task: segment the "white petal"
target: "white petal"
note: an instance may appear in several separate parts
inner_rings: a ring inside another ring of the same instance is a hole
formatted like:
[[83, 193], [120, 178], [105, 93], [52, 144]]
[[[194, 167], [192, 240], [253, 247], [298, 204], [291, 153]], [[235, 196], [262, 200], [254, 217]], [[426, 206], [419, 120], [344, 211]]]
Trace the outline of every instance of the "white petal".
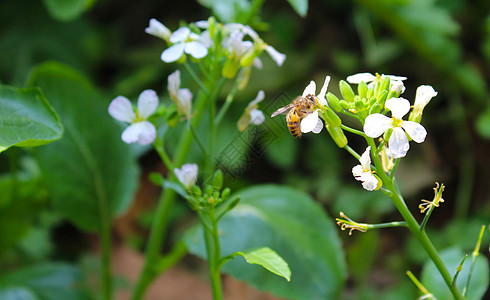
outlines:
[[400, 76], [390, 75], [383, 75], [385, 74], [381, 75], [382, 79], [384, 77], [389, 77], [391, 82], [396, 81], [402, 81], [407, 79], [407, 77]]
[[177, 99], [179, 100], [180, 104], [180, 105], [179, 109], [183, 110], [183, 113], [188, 117], [190, 117], [192, 106], [192, 99], [193, 95], [189, 89], [185, 88], [186, 89], [179, 89], [178, 92]]
[[276, 63], [278, 66], [282, 66], [282, 65], [286, 58], [286, 55], [279, 52], [274, 48], [271, 46], [269, 45], [265, 47], [265, 51], [267, 51], [267, 52]]
[[202, 58], [206, 56], [208, 52], [206, 47], [201, 43], [197, 41], [193, 41], [185, 43], [185, 52], [189, 54], [195, 58], [198, 59]]
[[405, 90], [405, 89], [404, 85], [402, 81], [393, 81], [391, 85], [391, 90], [395, 90], [398, 95], [402, 94]]
[[316, 93], [316, 85], [314, 81], [311, 81], [310, 83], [305, 89], [302, 96], [304, 97], [308, 95], [315, 95]]
[[378, 185], [378, 180], [373, 174], [369, 173], [364, 173], [366, 174], [362, 176], [363, 183], [362, 184], [363, 188], [369, 191], [372, 191], [376, 189]]
[[203, 32], [202, 32], [198, 40], [200, 42], [207, 48], [211, 47], [213, 45], [213, 41], [210, 36], [210, 34], [208, 30], [207, 30]]
[[158, 97], [155, 91], [148, 89], [149, 90], [145, 90], [139, 95], [137, 107], [139, 116], [142, 119], [146, 119], [150, 116], [156, 111], [158, 104]]
[[123, 131], [122, 136], [122, 140], [127, 143], [137, 142], [142, 145], [150, 144], [155, 140], [156, 134], [156, 130], [153, 124], [147, 121], [139, 122], [133, 124], [129, 126]]
[[194, 23], [198, 28], [207, 29], [209, 26], [209, 22], [206, 20], [201, 20], [203, 21], [198, 21]]
[[398, 119], [402, 119], [404, 115], [406, 115], [410, 109], [410, 102], [407, 100], [403, 98], [390, 98], [392, 99], [388, 99], [385, 103], [385, 107], [391, 111], [392, 112], [392, 116]]
[[170, 37], [170, 42], [173, 43], [177, 43], [185, 41], [189, 36], [191, 32], [189, 28], [185, 27], [182, 27], [180, 28], [174, 32], [172, 34]]
[[260, 38], [258, 34], [249, 26], [248, 25], [244, 26], [242, 25], [241, 29], [244, 33], [249, 35], [254, 41], [260, 40]]
[[253, 62], [253, 66], [254, 66], [258, 69], [262, 69], [263, 65], [261, 60], [257, 57], [255, 58], [254, 58]]
[[255, 99], [249, 103], [248, 107], [252, 107], [256, 105], [261, 102], [265, 98], [265, 94], [263, 90], [259, 90], [259, 91]]
[[369, 73], [357, 73], [359, 74], [352, 75], [347, 77], [347, 80], [349, 83], [358, 84], [363, 81], [366, 83], [373, 81], [377, 78], [373, 75]]
[[365, 120], [364, 128], [363, 129], [366, 135], [372, 138], [376, 138], [380, 136], [387, 130], [392, 127], [392, 119], [378, 113], [374, 114], [372, 114], [368, 116]]
[[149, 23], [149, 27], [145, 28], [145, 32], [149, 34], [163, 39], [168, 41], [171, 35], [172, 34], [170, 30], [160, 22], [153, 18], [151, 18]]
[[371, 162], [370, 155], [370, 151], [371, 147], [369, 145], [361, 156], [359, 160], [364, 171], [371, 171], [371, 167], [370, 166]]
[[438, 93], [434, 90], [432, 86], [424, 85], [418, 87], [416, 93], [415, 101], [414, 106], [417, 106], [422, 109], [428, 104], [432, 97], [436, 96]]
[[180, 87], [181, 82], [180, 79], [180, 72], [181, 71], [177, 70], [176, 71], [169, 75], [168, 78], [168, 90], [171, 95], [175, 95], [176, 96]]
[[324, 126], [323, 127], [323, 123], [321, 119], [319, 118], [318, 117], [317, 125], [313, 128], [312, 132], [316, 134], [320, 133], [322, 130]]
[[180, 43], [173, 45], [162, 52], [161, 59], [163, 61], [167, 63], [173, 62], [178, 60], [179, 59], [180, 59], [184, 52], [184, 47], [185, 47], [184, 43]]
[[357, 165], [352, 168], [352, 173], [356, 180], [360, 181], [361, 180], [360, 177], [363, 173], [364, 171], [362, 165]]
[[264, 122], [265, 118], [265, 117], [262, 111], [257, 109], [252, 109], [250, 112], [250, 123], [256, 125], [258, 125]]
[[306, 133], [313, 131], [318, 124], [319, 119], [318, 115], [318, 111], [317, 110], [303, 118], [300, 125], [301, 131], [301, 132]]
[[322, 105], [326, 105], [326, 103], [327, 103], [325, 98], [326, 92], [328, 88], [329, 82], [331, 78], [330, 76], [326, 76], [325, 80], [319, 95], [317, 96], [319, 100]]
[[174, 172], [177, 178], [182, 184], [188, 188], [189, 188], [193, 185], [194, 185], [197, 179], [198, 167], [196, 164], [184, 164], [180, 169], [176, 168], [175, 167]]
[[113, 100], [112, 101], [109, 106], [108, 111], [111, 116], [117, 120], [122, 121], [129, 123], [133, 122], [136, 116], [134, 112], [133, 107], [131, 103], [127, 98], [122, 96], [118, 96]]
[[137, 123], [141, 128], [138, 138], [138, 143], [142, 145], [146, 145], [151, 143], [155, 140], [156, 134], [156, 130], [155, 126], [151, 123], [147, 121], [142, 121], [144, 122], [139, 122]]
[[409, 144], [408, 139], [404, 130], [400, 127], [395, 127], [397, 128], [393, 128], [393, 131], [391, 136], [389, 140], [389, 146], [391, 153], [392, 154], [394, 158], [399, 158], [404, 157], [409, 149]]
[[425, 139], [427, 135], [427, 131], [426, 130], [421, 124], [411, 121], [403, 121], [402, 126], [410, 137], [416, 142], [418, 143], [422, 143]]

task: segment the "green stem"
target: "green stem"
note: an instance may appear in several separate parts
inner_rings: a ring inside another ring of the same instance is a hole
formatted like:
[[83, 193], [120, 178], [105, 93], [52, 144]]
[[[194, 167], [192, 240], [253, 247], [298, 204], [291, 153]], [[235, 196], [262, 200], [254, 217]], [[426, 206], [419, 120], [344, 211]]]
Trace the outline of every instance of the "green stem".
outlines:
[[[148, 286], [158, 274], [153, 266], [158, 259], [161, 247], [166, 236], [166, 229], [168, 225], [169, 216], [175, 200], [176, 193], [172, 190], [166, 190], [161, 196], [155, 212], [155, 214], [151, 229], [145, 256], [145, 263], [139, 277], [131, 298], [133, 300], [140, 300], [144, 295], [145, 291]], [[218, 95], [223, 84], [214, 85], [216, 77], [214, 81], [210, 81], [210, 86], [215, 88], [214, 93], [210, 96], [203, 91], [200, 91], [197, 97], [195, 109], [196, 113], [192, 121], [192, 126], [197, 126], [204, 110], [205, 105], [209, 101], [213, 102]], [[183, 164], [188, 154], [193, 136], [191, 131], [187, 129], [182, 136], [177, 147], [176, 154], [173, 165], [178, 166]]]
[[366, 134], [363, 132], [349, 127], [345, 125], [341, 124], [341, 126], [340, 126], [342, 129], [355, 134], [358, 135], [363, 136], [361, 137], [367, 138]]
[[215, 211], [214, 206], [207, 211], [207, 215], [203, 213], [199, 214], [202, 225], [206, 224], [206, 220], [203, 218], [209, 218], [211, 222], [212, 226], [210, 231], [208, 227], [204, 226], [203, 227], [204, 236], [207, 254], [209, 274], [211, 282], [212, 291], [214, 300], [223, 300], [223, 295], [221, 283], [221, 278], [220, 269], [221, 265], [219, 237], [218, 230], [218, 223], [215, 217]]
[[393, 180], [394, 176], [395, 173], [397, 168], [400, 161], [400, 158], [397, 158], [390, 173], [390, 180]]
[[216, 117], [214, 127], [218, 127], [228, 109], [232, 103], [237, 92], [238, 92], [238, 88], [239, 84], [238, 79], [236, 79], [232, 88], [225, 101], [223, 105], [220, 109]]
[[188, 72], [195, 82], [204, 93], [209, 94], [209, 92], [207, 88], [201, 80], [200, 80], [198, 76], [187, 61], [184, 64], [184, 66]]
[[347, 145], [344, 148], [354, 157], [358, 160], [360, 159], [360, 155], [357, 152]]
[[[385, 172], [379, 172], [378, 175], [382, 181], [385, 188], [391, 192], [389, 195], [398, 210], [406, 222], [409, 229], [414, 235], [423, 247], [424, 249], [439, 271], [445, 282], [456, 300], [461, 300], [463, 299], [456, 287], [452, 286], [452, 279], [447, 269], [441, 259], [438, 253], [425, 232], [420, 230], [420, 226], [408, 208], [402, 196], [398, 193], [394, 181], [387, 176]], [[382, 170], [382, 165], [379, 156], [373, 156], [373, 160], [376, 167], [380, 170]], [[367, 140], [372, 149], [375, 149], [375, 144], [373, 138], [368, 138]]]
[[390, 222], [375, 224], [359, 224], [364, 226], [368, 229], [377, 229], [395, 227], [407, 227], [407, 223], [402, 221], [392, 221], [394, 222]]
[[101, 232], [102, 254], [102, 285], [103, 299], [108, 300], [112, 299], [112, 287], [111, 264], [111, 238], [110, 219], [105, 220], [101, 220], [102, 224], [101, 225]]
[[362, 124], [362, 119], [356, 114], [350, 112], [346, 110], [342, 110], [341, 113], [342, 113], [349, 116], [359, 120]]

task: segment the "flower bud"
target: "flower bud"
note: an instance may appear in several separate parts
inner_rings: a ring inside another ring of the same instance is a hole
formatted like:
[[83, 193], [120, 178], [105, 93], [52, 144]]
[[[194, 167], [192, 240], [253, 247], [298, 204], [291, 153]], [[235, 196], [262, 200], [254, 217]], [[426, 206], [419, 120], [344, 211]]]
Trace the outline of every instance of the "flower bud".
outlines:
[[331, 108], [338, 112], [342, 111], [342, 106], [340, 106], [339, 100], [335, 95], [330, 92], [327, 95], [328, 104], [329, 104]]
[[382, 104], [384, 104], [387, 99], [388, 93], [388, 91], [387, 90], [383, 90], [378, 94], [377, 99], [377, 103]]
[[365, 105], [363, 101], [361, 100], [357, 100], [354, 102], [354, 106], [357, 111], [360, 111], [364, 109], [365, 107]]
[[358, 86], [358, 93], [361, 98], [366, 98], [367, 96], [368, 89], [366, 83], [363, 81], [361, 81]]
[[191, 193], [195, 198], [199, 198], [202, 194], [202, 192], [198, 185], [193, 185], [191, 188]]
[[420, 86], [417, 88], [415, 100], [414, 107], [410, 115], [409, 116], [409, 120], [415, 122], [420, 123], [422, 116], [423, 110], [433, 97], [437, 95], [437, 93], [433, 88], [433, 87], [425, 85], [426, 86]]
[[240, 65], [243, 67], [247, 67], [251, 66], [255, 58], [260, 55], [261, 51], [257, 46], [253, 46], [255, 47], [250, 48], [243, 56], [240, 61]]
[[342, 80], [339, 83], [339, 87], [342, 95], [345, 100], [349, 102], [353, 102], [354, 100], [355, 94], [351, 87], [346, 81]]
[[382, 109], [382, 106], [380, 104], [376, 103], [377, 104], [372, 105], [369, 111], [369, 114], [380, 113]]
[[339, 103], [339, 104], [343, 109], [348, 110], [352, 107], [351, 106], [348, 102], [344, 100], [340, 100]]
[[234, 78], [238, 71], [240, 66], [238, 62], [235, 58], [236, 57], [232, 57], [228, 59], [227, 59], [223, 67], [222, 72], [222, 76], [226, 78], [230, 79]]
[[327, 124], [326, 127], [331, 136], [338, 147], [342, 148], [346, 146], [348, 142], [346, 137], [343, 131], [340, 127], [333, 127]]
[[213, 187], [217, 189], [221, 189], [223, 182], [223, 175], [222, 171], [218, 169], [214, 174], [212, 183]]
[[334, 127], [338, 127], [342, 124], [341, 119], [337, 116], [333, 110], [327, 107], [323, 109], [325, 120], [328, 125]]
[[380, 90], [377, 92], [380, 93], [384, 91], [389, 92], [390, 86], [390, 79], [389, 77], [385, 77], [381, 79]]
[[375, 189], [373, 190], [378, 190], [382, 187], [383, 183], [381, 179], [375, 174], [372, 175], [378, 180], [378, 183]]
[[243, 90], [247, 85], [248, 84], [251, 72], [251, 68], [250, 66], [248, 67], [242, 68], [239, 73], [238, 76], [237, 80], [239, 81], [238, 89], [241, 90]]
[[231, 192], [230, 188], [226, 188], [222, 191], [221, 196], [221, 197], [224, 201], [225, 200], [229, 197]]

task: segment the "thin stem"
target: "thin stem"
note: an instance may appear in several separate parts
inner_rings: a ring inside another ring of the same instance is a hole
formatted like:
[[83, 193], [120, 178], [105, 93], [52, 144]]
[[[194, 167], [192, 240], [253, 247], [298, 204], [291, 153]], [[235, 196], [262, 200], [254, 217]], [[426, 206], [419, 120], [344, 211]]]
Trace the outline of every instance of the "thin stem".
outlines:
[[228, 109], [232, 103], [236, 94], [237, 93], [239, 84], [238, 79], [236, 79], [232, 88], [225, 101], [223, 105], [220, 109], [216, 117], [215, 122], [215, 126], [218, 127]]
[[199, 138], [196, 132], [195, 131], [194, 127], [191, 125], [190, 124], [189, 128], [193, 136], [199, 147], [205, 156], [207, 152], [204, 145]]
[[403, 221], [392, 221], [394, 222], [390, 222], [375, 224], [360, 224], [363, 225], [368, 229], [377, 229], [393, 227], [407, 227], [407, 223]]
[[485, 225], [484, 224], [481, 228], [481, 229], [477, 243], [474, 250], [472, 254], [472, 263], [470, 271], [468, 277], [466, 285], [463, 291], [463, 296], [465, 296], [468, 290], [473, 272], [476, 264], [476, 260], [479, 255], [479, 252], [483, 235], [485, 229]]
[[206, 249], [207, 253], [209, 274], [211, 282], [212, 291], [214, 300], [223, 300], [223, 294], [221, 284], [220, 265], [221, 267], [220, 248], [218, 231], [217, 220], [215, 219], [214, 206], [207, 211], [199, 214], [202, 225], [206, 224], [206, 219], [210, 220], [212, 224], [211, 230], [207, 227], [203, 225], [203, 232], [205, 240]]
[[390, 180], [393, 180], [394, 176], [395, 173], [397, 168], [400, 161], [400, 158], [397, 158], [394, 163], [393, 167], [390, 173]]
[[362, 119], [357, 115], [346, 110], [341, 110], [340, 112], [344, 114], [359, 120], [362, 124]]
[[[463, 299], [456, 287], [452, 286], [452, 279], [447, 269], [441, 259], [437, 251], [424, 231], [421, 231], [419, 225], [411, 213], [401, 195], [397, 191], [394, 181], [387, 176], [384, 172], [380, 172], [378, 175], [382, 181], [385, 188], [391, 192], [390, 197], [400, 213], [406, 222], [409, 229], [419, 241], [439, 271], [446, 284], [449, 288], [455, 299], [459, 300]], [[379, 156], [374, 156], [373, 159], [376, 166], [380, 169], [382, 168], [381, 162]], [[368, 138], [367, 141], [370, 146], [374, 149], [375, 145], [373, 138]]]
[[358, 135], [363, 136], [361, 137], [367, 138], [366, 134], [363, 132], [349, 127], [345, 125], [341, 124], [341, 126], [340, 126], [342, 129], [355, 134]]
[[425, 231], [425, 228], [428, 221], [431, 215], [431, 214], [435, 207], [436, 206], [432, 205], [429, 208], [429, 209], [424, 217], [424, 218], [420, 226], [420, 230], [423, 231]]
[[382, 147], [386, 144], [387, 140], [386, 139], [382, 139], [382, 140], [378, 146], [375, 152], [375, 155], [379, 155], [379, 152], [384, 148]]
[[347, 145], [343, 148], [345, 149], [355, 158], [358, 160], [360, 159], [360, 155], [357, 152]]
[[411, 271], [407, 271], [406, 273], [413, 282], [419, 289], [425, 295], [431, 294], [430, 293], [420, 281], [415, 277]]
[[209, 92], [207, 88], [204, 84], [199, 78], [198, 76], [187, 61], [184, 64], [184, 66], [197, 85], [199, 86], [200, 90], [204, 91], [204, 93], [209, 94]]
[[160, 259], [160, 261], [156, 263], [156, 267], [155, 268], [158, 273], [162, 273], [164, 272], [169, 268], [176, 264], [187, 252], [187, 248], [185, 242], [181, 241], [180, 241], [178, 242], [177, 242], [169, 253]]

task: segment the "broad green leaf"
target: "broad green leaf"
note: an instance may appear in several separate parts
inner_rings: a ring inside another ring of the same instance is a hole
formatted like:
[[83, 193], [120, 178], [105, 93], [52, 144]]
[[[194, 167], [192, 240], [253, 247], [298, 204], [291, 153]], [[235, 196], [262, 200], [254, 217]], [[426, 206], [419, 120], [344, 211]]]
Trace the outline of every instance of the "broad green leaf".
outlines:
[[[479, 255], [472, 275], [470, 284], [466, 295], [468, 300], [481, 300], [489, 284], [489, 267], [487, 258], [483, 255]], [[427, 261], [424, 265], [422, 272], [421, 279], [425, 287], [438, 299], [451, 299], [453, 298], [448, 287], [447, 287], [432, 261]], [[456, 269], [466, 254], [459, 248], [455, 247], [441, 252], [440, 256], [452, 277], [456, 273]], [[471, 252], [463, 267], [457, 279], [457, 288], [461, 293], [466, 285], [471, 265]]]
[[0, 85], [0, 152], [1, 152], [12, 146], [27, 147], [33, 147], [43, 145], [58, 139], [62, 136], [63, 130], [59, 119], [55, 112], [38, 89], [30, 88], [17, 88]]
[[83, 295], [82, 291], [78, 288], [81, 275], [77, 268], [74, 266], [62, 263], [55, 263], [51, 262], [37, 265], [18, 270], [11, 273], [3, 274], [0, 278], [0, 299], [25, 300], [35, 299], [40, 300], [65, 299], [75, 300], [82, 299]]
[[75, 19], [79, 17], [87, 8], [93, 4], [94, 0], [43, 0], [47, 9], [52, 17], [60, 21], [70, 21]]
[[[239, 251], [261, 247], [268, 247], [278, 253], [288, 264], [292, 274], [290, 283], [266, 270], [248, 264], [242, 260], [233, 260], [224, 265], [223, 270], [240, 280], [245, 281], [259, 289], [268, 291], [280, 297], [284, 297], [288, 299], [336, 299], [340, 294], [346, 275], [344, 257], [334, 224], [325, 214], [322, 208], [318, 205], [306, 194], [288, 187], [272, 185], [263, 185], [246, 189], [234, 195], [241, 198], [240, 203], [220, 220], [219, 227], [222, 256], [227, 256]], [[205, 250], [202, 229], [196, 227], [187, 234], [185, 239], [191, 253], [205, 257]]]
[[261, 247], [263, 248], [254, 249], [247, 251], [241, 252], [237, 252], [234, 254], [243, 256], [249, 264], [257, 264], [262, 266], [266, 269], [275, 274], [281, 276], [290, 281], [291, 276], [291, 272], [286, 262], [275, 252], [271, 249], [267, 247]]
[[39, 86], [48, 97], [52, 100], [52, 104], [58, 112], [65, 128], [65, 135], [63, 139], [46, 147], [38, 148], [36, 154], [50, 189], [54, 208], [81, 228], [87, 230], [99, 230], [100, 220], [105, 220], [125, 211], [131, 200], [136, 187], [138, 172], [136, 164], [127, 144], [121, 141], [121, 128], [108, 116], [107, 109], [110, 99], [104, 99], [84, 77], [72, 69], [57, 63], [46, 63], [34, 69], [31, 73], [28, 85], [33, 86]]
[[301, 17], [305, 17], [307, 15], [308, 7], [308, 0], [287, 0], [289, 3], [293, 8]]

